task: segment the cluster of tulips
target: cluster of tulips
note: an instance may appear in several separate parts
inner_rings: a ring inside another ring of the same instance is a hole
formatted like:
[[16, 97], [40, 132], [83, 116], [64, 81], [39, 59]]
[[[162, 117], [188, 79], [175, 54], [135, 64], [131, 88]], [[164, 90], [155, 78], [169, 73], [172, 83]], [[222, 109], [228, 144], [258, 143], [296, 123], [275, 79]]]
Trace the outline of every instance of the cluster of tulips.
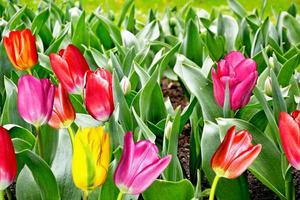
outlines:
[[[19, 31], [11, 31], [8, 36], [3, 38], [5, 49], [12, 64], [19, 70], [27, 70], [28, 74], [21, 77], [18, 82], [18, 110], [21, 117], [36, 128], [36, 152], [42, 157], [44, 153], [39, 133], [40, 127], [48, 123], [52, 127], [58, 129], [68, 129], [73, 149], [72, 170], [73, 179], [76, 186], [82, 190], [85, 198], [96, 188], [104, 183], [108, 174], [110, 159], [110, 135], [104, 126], [79, 128], [75, 135], [71, 126], [77, 116], [69, 98], [69, 94], [77, 94], [82, 95], [86, 109], [93, 118], [104, 123], [108, 121], [114, 110], [114, 99], [112, 89], [112, 74], [108, 69], [99, 68], [95, 71], [90, 70], [85, 58], [77, 47], [71, 44], [57, 53], [50, 53], [50, 63], [54, 73], [59, 81], [58, 87], [54, 85], [49, 79], [37, 79], [32, 75], [31, 70], [38, 62], [38, 56], [34, 36], [29, 29]], [[125, 133], [122, 156], [114, 173], [114, 181], [120, 191], [118, 199], [122, 199], [124, 194], [139, 194], [145, 191], [166, 168], [172, 159], [171, 155], [160, 158], [157, 146], [149, 140], [141, 140], [135, 143], [131, 132]], [[217, 69], [212, 69], [213, 89], [215, 100], [220, 107], [235, 111], [248, 104], [258, 77], [256, 62], [249, 58], [245, 58], [242, 53], [233, 51], [228, 54], [218, 62]], [[235, 131], [235, 126], [231, 126], [219, 147], [211, 159], [211, 166], [216, 175], [211, 190], [210, 200], [212, 200], [220, 177], [231, 179], [238, 177], [252, 164], [263, 148], [260, 144], [252, 145], [252, 136], [247, 130]], [[296, 110], [290, 115], [284, 112], [280, 113], [279, 120], [279, 130], [283, 149], [290, 164], [297, 169], [300, 169], [300, 153], [299, 148], [300, 126], [300, 111]], [[6, 189], [15, 179], [17, 171], [17, 165], [13, 145], [7, 131], [1, 127], [0, 132], [0, 191]], [[124, 79], [120, 84], [124, 91], [128, 90], [128, 80]]]

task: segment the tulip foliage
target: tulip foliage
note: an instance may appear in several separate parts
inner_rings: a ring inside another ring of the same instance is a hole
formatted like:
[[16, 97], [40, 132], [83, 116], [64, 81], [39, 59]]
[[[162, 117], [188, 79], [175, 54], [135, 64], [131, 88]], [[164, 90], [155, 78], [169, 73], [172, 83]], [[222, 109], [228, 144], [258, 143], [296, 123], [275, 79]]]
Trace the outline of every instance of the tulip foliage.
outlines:
[[[264, 13], [266, 0], [259, 10], [246, 11], [237, 0], [227, 0], [231, 12], [215, 9], [211, 13], [188, 4], [182, 8], [176, 7], [159, 13], [151, 9], [146, 17], [139, 16], [133, 0], [126, 0], [122, 10], [115, 15], [100, 8], [88, 13], [72, 1], [59, 5], [51, 1], [41, 0], [38, 9], [34, 10], [9, 1], [0, 6], [2, 41], [0, 45], [0, 105], [0, 197], [15, 195], [18, 200], [50, 200], [68, 199], [135, 200], [139, 199], [150, 200], [182, 200], [207, 198], [229, 200], [252, 199], [248, 187], [247, 174], [251, 174], [280, 199], [295, 200], [295, 188], [292, 170], [300, 170], [300, 91], [299, 87], [300, 45], [300, 17], [294, 4], [285, 11], [274, 11], [270, 17]], [[174, 101], [164, 94], [161, 85], [163, 79], [178, 83], [182, 87], [186, 106], [175, 107]], [[188, 165], [179, 158], [179, 143], [183, 130], [189, 134]], [[206, 178], [211, 186], [202, 184]]]

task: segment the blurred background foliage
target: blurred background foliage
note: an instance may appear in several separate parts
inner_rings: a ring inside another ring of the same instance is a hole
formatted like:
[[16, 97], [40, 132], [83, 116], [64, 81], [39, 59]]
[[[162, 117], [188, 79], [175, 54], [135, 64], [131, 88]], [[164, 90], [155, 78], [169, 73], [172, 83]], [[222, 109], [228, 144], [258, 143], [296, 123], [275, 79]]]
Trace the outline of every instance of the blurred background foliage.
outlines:
[[[174, 6], [181, 7], [190, 2], [193, 7], [198, 8], [202, 8], [210, 12], [213, 9], [222, 10], [222, 12], [230, 11], [227, 5], [227, 0], [165, 0], [135, 0], [135, 5], [139, 13], [138, 13], [140, 17], [146, 16], [150, 8], [156, 9], [160, 12], [162, 12], [166, 9], [174, 7]], [[99, 5], [106, 11], [113, 10], [116, 14], [120, 13], [125, 0], [80, 0], [81, 5], [82, 5], [84, 10], [88, 12], [93, 12]], [[286, 10], [292, 2], [293, 3], [300, 6], [300, 0], [269, 0], [267, 4], [265, 15], [272, 15], [272, 12], [278, 12], [282, 10]], [[250, 11], [256, 8], [259, 9], [262, 3], [262, 0], [238, 0], [246, 9]], [[26, 5], [30, 8], [35, 9], [37, 8], [40, 1], [38, 0], [19, 0], [20, 4]], [[59, 5], [64, 6], [69, 0], [52, 0]], [[0, 0], [0, 2], [4, 3], [8, 0]]]

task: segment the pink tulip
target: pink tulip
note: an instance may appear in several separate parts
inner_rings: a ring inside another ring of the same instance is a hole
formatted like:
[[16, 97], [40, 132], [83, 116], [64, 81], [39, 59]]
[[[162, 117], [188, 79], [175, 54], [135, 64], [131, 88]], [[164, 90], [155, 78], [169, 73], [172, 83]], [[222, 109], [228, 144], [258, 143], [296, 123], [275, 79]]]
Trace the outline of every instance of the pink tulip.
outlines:
[[115, 183], [122, 193], [132, 194], [134, 195], [139, 194], [146, 190], [154, 181], [165, 169], [171, 161], [171, 154], [163, 158], [159, 158], [158, 153], [158, 149], [156, 145], [147, 140], [142, 140], [134, 144], [132, 133], [128, 132], [124, 137], [124, 146], [121, 158], [114, 175], [114, 179]]
[[232, 110], [236, 110], [243, 107], [249, 103], [253, 88], [254, 88], [257, 80], [258, 74], [256, 67], [256, 62], [252, 59], [248, 58], [248, 59], [244, 57], [242, 53], [235, 51], [233, 51], [225, 56], [225, 58], [218, 62], [217, 72], [212, 68], [212, 75], [214, 94], [215, 99], [219, 106], [223, 108], [225, 97], [226, 82], [228, 82], [229, 86], [230, 106]]
[[299, 142], [300, 134], [300, 110], [295, 110], [290, 116], [288, 113], [282, 112], [280, 113], [279, 118], [279, 129], [282, 145], [283, 148], [288, 161], [292, 166], [298, 170], [300, 170], [300, 140]]
[[25, 121], [38, 127], [48, 122], [51, 116], [52, 112], [54, 98], [55, 90], [55, 86], [47, 79], [42, 79], [40, 80], [30, 75], [24, 75], [19, 79], [18, 86], [18, 109], [20, 114]]

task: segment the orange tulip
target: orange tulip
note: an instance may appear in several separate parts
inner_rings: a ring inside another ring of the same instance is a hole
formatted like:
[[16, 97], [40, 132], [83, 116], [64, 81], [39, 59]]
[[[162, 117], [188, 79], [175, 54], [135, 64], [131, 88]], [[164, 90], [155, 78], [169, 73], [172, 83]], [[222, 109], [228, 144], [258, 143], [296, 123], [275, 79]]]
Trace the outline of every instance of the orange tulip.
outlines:
[[7, 36], [3, 37], [4, 44], [8, 57], [13, 65], [14, 65], [14, 67], [20, 70], [30, 70], [38, 61], [38, 56], [35, 41], [35, 37], [28, 28], [20, 31], [12, 31], [10, 32], [8, 38]]

